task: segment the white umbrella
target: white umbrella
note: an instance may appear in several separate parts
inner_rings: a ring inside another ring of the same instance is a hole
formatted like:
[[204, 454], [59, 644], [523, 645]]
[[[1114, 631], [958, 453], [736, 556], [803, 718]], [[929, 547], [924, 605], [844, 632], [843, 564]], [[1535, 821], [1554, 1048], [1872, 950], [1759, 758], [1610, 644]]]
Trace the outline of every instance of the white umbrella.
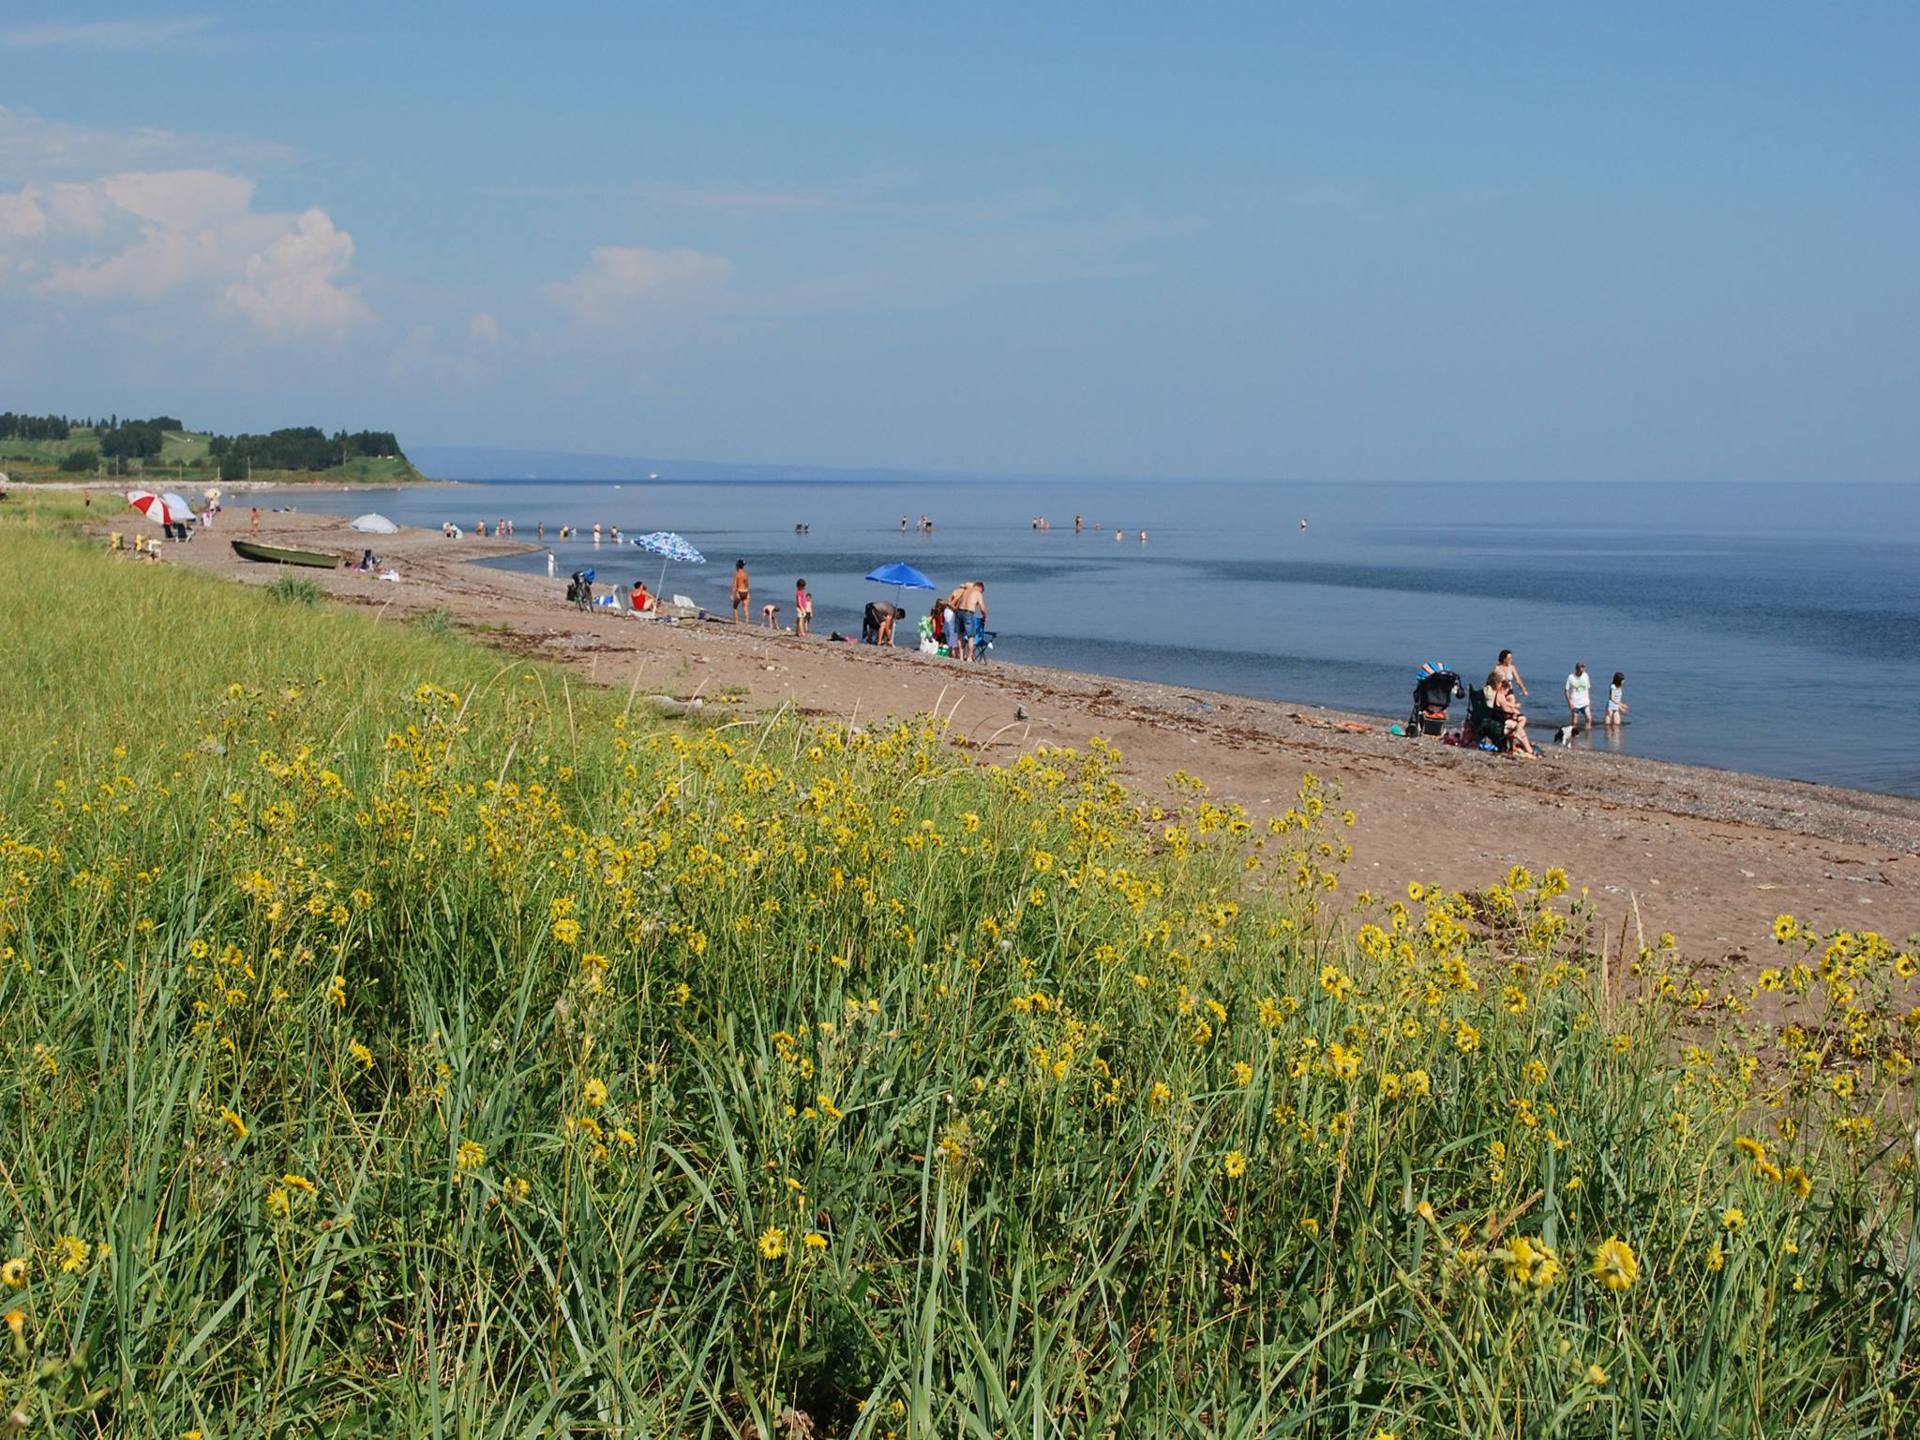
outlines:
[[389, 519], [377, 513], [369, 512], [358, 517], [350, 522], [350, 528], [356, 531], [367, 533], [390, 534], [396, 533], [399, 527]]
[[176, 520], [194, 521], [197, 517], [197, 512], [192, 503], [174, 492], [163, 492], [162, 497], [169, 509], [177, 511]]

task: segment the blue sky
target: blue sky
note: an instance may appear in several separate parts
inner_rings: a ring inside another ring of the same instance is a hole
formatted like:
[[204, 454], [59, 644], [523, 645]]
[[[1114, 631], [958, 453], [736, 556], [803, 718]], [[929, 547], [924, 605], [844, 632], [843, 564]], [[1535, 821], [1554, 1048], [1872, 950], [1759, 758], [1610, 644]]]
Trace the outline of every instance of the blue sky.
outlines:
[[1920, 450], [1920, 113], [1911, 90], [1920, 14], [1912, 5], [1330, 6], [405, 4], [101, 6], [10, 0], [0, 23], [0, 408], [174, 412], [222, 429], [302, 422], [396, 428], [406, 441], [936, 470], [1398, 480], [1912, 480]]

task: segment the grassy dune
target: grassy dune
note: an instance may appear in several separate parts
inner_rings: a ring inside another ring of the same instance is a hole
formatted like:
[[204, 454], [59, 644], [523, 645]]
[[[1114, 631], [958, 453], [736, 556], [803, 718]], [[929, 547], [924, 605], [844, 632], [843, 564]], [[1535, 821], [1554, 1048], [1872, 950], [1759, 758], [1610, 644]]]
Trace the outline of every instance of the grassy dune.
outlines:
[[1780, 968], [1740, 995], [1702, 989], [1661, 943], [1603, 977], [1565, 876], [1511, 873], [1479, 893], [1348, 894], [1338, 796], [1310, 781], [1286, 818], [1258, 829], [1183, 776], [1152, 797], [1123, 790], [1108, 751], [1038, 753], [1004, 769], [965, 765], [930, 722], [860, 733], [781, 720], [704, 730], [652, 721], [630, 700], [445, 638], [98, 555], [16, 514], [0, 536], [0, 596], [13, 616], [0, 761], [1, 1287], [12, 1333], [0, 1400], [32, 1433], [154, 1435], [1904, 1436], [1916, 1426], [1912, 956], [1872, 934], [1812, 937], [1782, 919]]

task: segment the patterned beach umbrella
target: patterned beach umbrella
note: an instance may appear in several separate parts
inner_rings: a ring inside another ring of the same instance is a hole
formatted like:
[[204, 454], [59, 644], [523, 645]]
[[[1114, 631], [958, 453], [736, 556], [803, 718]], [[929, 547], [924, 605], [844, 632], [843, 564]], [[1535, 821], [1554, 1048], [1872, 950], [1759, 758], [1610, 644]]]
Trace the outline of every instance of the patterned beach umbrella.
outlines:
[[174, 495], [163, 496], [144, 490], [132, 490], [127, 493], [128, 504], [150, 520], [163, 526], [188, 522], [194, 518], [191, 508]]
[[668, 562], [705, 564], [705, 557], [681, 536], [673, 532], [653, 532], [633, 539], [631, 543], [638, 548], [662, 556], [661, 572], [655, 588], [656, 596], [664, 587], [664, 574]]
[[631, 543], [638, 548], [660, 555], [663, 559], [678, 563], [705, 564], [705, 557], [682, 537], [674, 532], [653, 532], [633, 539]]

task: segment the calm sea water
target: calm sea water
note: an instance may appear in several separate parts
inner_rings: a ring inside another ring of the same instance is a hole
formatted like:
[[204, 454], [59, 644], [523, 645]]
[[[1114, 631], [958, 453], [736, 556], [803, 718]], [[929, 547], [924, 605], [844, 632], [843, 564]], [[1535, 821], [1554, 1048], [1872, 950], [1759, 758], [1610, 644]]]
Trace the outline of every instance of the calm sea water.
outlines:
[[[862, 604], [885, 593], [860, 578], [878, 564], [904, 558], [945, 588], [974, 577], [986, 581], [996, 657], [1404, 717], [1418, 661], [1443, 660], [1477, 680], [1503, 647], [1514, 649], [1538, 727], [1564, 718], [1561, 686], [1576, 659], [1594, 675], [1597, 713], [1613, 672], [1624, 671], [1632, 721], [1612, 744], [1631, 753], [1896, 793], [1920, 791], [1920, 485], [1427, 486], [1114, 482], [490, 482], [463, 488], [302, 495], [288, 502], [315, 509], [377, 509], [406, 524], [511, 520], [529, 541], [536, 523], [678, 531], [709, 557], [705, 566], [669, 566], [666, 588], [724, 611], [733, 560], [747, 559], [758, 602], [777, 599], [789, 620], [794, 580], [805, 576], [816, 599], [816, 630], [857, 633]], [[560, 573], [592, 563], [603, 581], [657, 580], [659, 561], [589, 539], [557, 546]], [[932, 535], [900, 534], [901, 515], [934, 519]], [[543, 557], [500, 562], [544, 572]], [[907, 595], [914, 616], [929, 597]]]

